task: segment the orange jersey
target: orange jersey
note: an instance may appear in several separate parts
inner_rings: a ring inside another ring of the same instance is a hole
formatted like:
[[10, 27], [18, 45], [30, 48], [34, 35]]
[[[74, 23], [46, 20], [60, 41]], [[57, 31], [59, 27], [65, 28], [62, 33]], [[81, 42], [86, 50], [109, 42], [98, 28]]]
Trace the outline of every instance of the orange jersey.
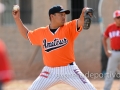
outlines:
[[44, 63], [46, 66], [53, 67], [65, 66], [69, 64], [70, 63], [75, 61], [74, 50], [74, 41], [76, 37], [77, 37], [79, 33], [82, 29], [82, 25], [78, 31], [77, 28], [77, 20], [73, 20], [73, 21], [68, 22], [64, 24], [64, 26], [58, 28], [55, 33], [52, 33], [49, 28], [49, 25], [45, 27], [41, 27], [33, 31], [29, 31], [28, 33], [28, 37], [30, 41], [33, 45], [40, 45], [42, 49], [42, 51]]

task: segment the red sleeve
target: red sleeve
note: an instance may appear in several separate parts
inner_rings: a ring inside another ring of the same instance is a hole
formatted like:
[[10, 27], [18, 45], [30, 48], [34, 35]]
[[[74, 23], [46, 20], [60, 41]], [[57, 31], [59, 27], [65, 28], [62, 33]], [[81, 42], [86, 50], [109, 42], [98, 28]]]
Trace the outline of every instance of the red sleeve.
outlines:
[[29, 31], [27, 35], [28, 35], [28, 38], [32, 45], [40, 45], [40, 41], [41, 33], [41, 28], [39, 28], [32, 31]]
[[3, 43], [5, 42], [0, 41], [0, 71], [3, 70], [9, 70], [10, 68], [9, 56], [8, 55], [5, 44]]
[[67, 23], [68, 28], [69, 26], [70, 37], [74, 40], [82, 30], [82, 26], [81, 25], [79, 29], [77, 29], [77, 24], [78, 20], [76, 19], [74, 20], [73, 20]]
[[2, 71], [8, 69], [8, 61], [7, 63], [8, 60], [6, 52], [5, 53], [5, 48], [4, 43], [3, 45], [1, 41], [0, 44], [0, 71]]
[[5, 46], [4, 41], [3, 43], [0, 39], [0, 79], [2, 82], [6, 82], [10, 81], [13, 77], [13, 73], [11, 67], [8, 54]]
[[109, 37], [109, 34], [110, 26], [108, 26], [103, 34], [105, 38], [106, 37]]

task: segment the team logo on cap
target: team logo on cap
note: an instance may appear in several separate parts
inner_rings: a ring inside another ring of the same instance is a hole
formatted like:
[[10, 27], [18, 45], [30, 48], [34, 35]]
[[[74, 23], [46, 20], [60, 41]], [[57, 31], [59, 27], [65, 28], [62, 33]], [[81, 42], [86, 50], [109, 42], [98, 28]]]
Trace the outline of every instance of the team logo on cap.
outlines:
[[63, 9], [63, 6], [60, 5], [61, 9]]

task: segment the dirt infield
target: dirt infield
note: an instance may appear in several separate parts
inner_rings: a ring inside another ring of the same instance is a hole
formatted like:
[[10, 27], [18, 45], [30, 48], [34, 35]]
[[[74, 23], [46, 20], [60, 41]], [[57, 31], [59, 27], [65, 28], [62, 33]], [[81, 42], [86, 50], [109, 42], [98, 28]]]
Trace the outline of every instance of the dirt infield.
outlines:
[[[31, 84], [33, 81], [34, 80], [14, 80], [4, 85], [3, 90], [27, 90], [27, 89]], [[47, 90], [77, 90], [72, 87], [64, 84], [59, 84], [57, 85], [56, 85], [52, 87], [49, 89]], [[100, 80], [102, 79], [98, 80], [90, 80], [92, 84], [96, 87], [97, 90], [103, 90], [104, 82], [104, 80]], [[112, 89], [110, 90], [118, 90], [119, 84], [119, 80], [114, 80], [112, 87]]]

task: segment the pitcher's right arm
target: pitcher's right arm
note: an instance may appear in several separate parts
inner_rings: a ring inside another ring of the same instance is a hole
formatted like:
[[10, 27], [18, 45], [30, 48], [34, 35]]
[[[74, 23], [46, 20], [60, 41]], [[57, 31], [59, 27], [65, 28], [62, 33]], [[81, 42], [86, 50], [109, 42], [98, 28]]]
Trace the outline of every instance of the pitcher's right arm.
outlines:
[[20, 18], [20, 10], [19, 9], [16, 11], [13, 10], [12, 13], [13, 17], [18, 28], [22, 36], [26, 39], [28, 39], [27, 35], [28, 31], [28, 29], [23, 23]]

